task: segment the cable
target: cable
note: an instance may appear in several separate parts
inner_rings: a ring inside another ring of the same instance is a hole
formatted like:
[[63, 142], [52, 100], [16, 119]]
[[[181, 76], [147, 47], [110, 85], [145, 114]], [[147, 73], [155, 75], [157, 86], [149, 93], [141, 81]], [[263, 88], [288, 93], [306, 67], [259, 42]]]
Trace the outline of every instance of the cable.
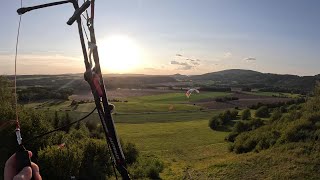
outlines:
[[81, 23], [82, 27], [86, 37], [86, 38], [89, 43], [89, 39], [85, 28], [82, 22]]
[[[18, 109], [17, 90], [17, 65], [18, 49], [19, 41], [20, 31], [22, 15], [19, 16], [19, 21], [17, 35], [16, 39], [15, 52], [15, 65], [14, 84], [15, 106], [16, 122], [16, 127], [15, 131], [16, 133], [17, 141], [19, 145], [22, 144], [22, 139], [20, 131], [20, 126], [18, 113]], [[22, 8], [22, 0], [20, 1], [20, 5]]]
[[63, 129], [68, 127], [87, 118], [88, 117], [96, 110], [96, 106], [92, 111], [85, 116], [80, 119], [70, 123], [64, 126], [57, 128], [53, 130], [39, 135], [34, 137], [27, 140], [26, 140], [24, 144], [27, 144], [36, 139], [52, 133]]
[[111, 148], [109, 142], [107, 142], [108, 149], [109, 151], [108, 150], [110, 158], [112, 162], [112, 165], [116, 180], [118, 180], [118, 177], [116, 171], [115, 164], [115, 160], [112, 154], [111, 153]]

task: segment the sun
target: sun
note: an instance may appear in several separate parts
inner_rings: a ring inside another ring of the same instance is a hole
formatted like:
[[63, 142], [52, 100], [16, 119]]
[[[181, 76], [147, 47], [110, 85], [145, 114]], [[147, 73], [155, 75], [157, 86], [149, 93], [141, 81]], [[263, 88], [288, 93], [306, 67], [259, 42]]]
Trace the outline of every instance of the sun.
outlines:
[[139, 46], [133, 40], [126, 36], [122, 35], [115, 35], [103, 39], [100, 43], [98, 41], [98, 47], [100, 58], [100, 63], [102, 70], [106, 73], [127, 73], [132, 72], [141, 65], [141, 54]]

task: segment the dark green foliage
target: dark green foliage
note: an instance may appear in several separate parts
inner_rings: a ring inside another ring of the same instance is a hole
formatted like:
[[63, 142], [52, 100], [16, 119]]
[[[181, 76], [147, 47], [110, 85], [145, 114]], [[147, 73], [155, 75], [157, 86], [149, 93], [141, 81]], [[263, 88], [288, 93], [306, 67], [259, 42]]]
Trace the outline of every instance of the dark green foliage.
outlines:
[[30, 87], [23, 89], [19, 89], [19, 91], [17, 91], [19, 97], [19, 101], [26, 102], [39, 100], [48, 99], [59, 99], [68, 100], [68, 97], [73, 94], [73, 89], [69, 88], [65, 88], [56, 90], [54, 88], [48, 87]]
[[[71, 123], [72, 121], [70, 117], [68, 112], [66, 112], [64, 117], [65, 118], [61, 119], [60, 126], [66, 126], [67, 125]], [[64, 130], [67, 134], [68, 133], [70, 129], [70, 126], [66, 127], [64, 129]]]
[[129, 170], [133, 179], [160, 179], [159, 173], [161, 173], [162, 172], [164, 168], [164, 164], [158, 159], [154, 157], [148, 156], [150, 157], [140, 157], [137, 162], [132, 165]]
[[223, 125], [223, 121], [221, 120], [219, 116], [213, 116], [209, 121], [209, 127], [214, 130], [218, 129], [219, 127]]
[[268, 118], [270, 116], [269, 111], [267, 106], [263, 106], [259, 108], [258, 108], [255, 113], [255, 116], [261, 118]]
[[263, 121], [260, 119], [253, 119], [249, 121], [240, 121], [236, 122], [233, 128], [231, 133], [224, 139], [231, 142], [234, 142], [236, 137], [243, 132], [250, 131], [258, 128], [264, 125]]
[[128, 164], [132, 164], [132, 163], [136, 162], [137, 159], [139, 155], [139, 153], [135, 145], [135, 144], [128, 142], [130, 143], [127, 143], [123, 145], [122, 144], [124, 154], [126, 159], [126, 163]]
[[81, 161], [83, 157], [83, 152], [82, 148], [79, 148], [78, 144], [67, 144], [66, 147], [60, 148], [57, 146], [50, 146], [43, 149], [39, 151], [39, 165], [41, 168], [41, 174], [44, 179], [70, 179], [72, 175], [78, 177], [81, 164]]
[[215, 101], [218, 102], [224, 102], [238, 100], [240, 99], [237, 97], [233, 97], [225, 96], [227, 97], [216, 98]]
[[0, 125], [5, 123], [6, 121], [15, 119], [14, 117], [15, 115], [13, 110], [14, 108], [14, 95], [12, 91], [11, 92], [10, 87], [12, 87], [12, 84], [5, 78], [1, 76], [0, 77]]
[[54, 118], [53, 126], [54, 128], [58, 128], [60, 123], [59, 116], [58, 118], [58, 113], [59, 112], [55, 111]]
[[[253, 151], [260, 151], [264, 149], [267, 149], [277, 144], [279, 145], [294, 142], [308, 142], [313, 143], [319, 140], [320, 134], [320, 87], [317, 86], [314, 93], [314, 96], [308, 100], [305, 104], [303, 104], [301, 109], [299, 108], [291, 108], [288, 114], [282, 114], [280, 109], [275, 109], [271, 117], [271, 121], [266, 125], [260, 127], [262, 122], [258, 121], [253, 122], [254, 126], [248, 129], [244, 124], [239, 122], [235, 126], [234, 130], [226, 139], [235, 142], [230, 149], [237, 153], [241, 153]], [[266, 112], [266, 108], [264, 108], [264, 112]]]
[[270, 118], [271, 121], [275, 121], [280, 119], [282, 117], [282, 113], [279, 108], [276, 108], [272, 113], [271, 117]]
[[106, 142], [102, 140], [93, 140], [87, 142], [84, 148], [83, 158], [81, 162], [80, 173], [79, 175], [80, 179], [106, 179], [106, 176], [108, 176], [112, 175], [113, 171], [112, 170], [112, 164]]
[[234, 119], [232, 120], [237, 119], [238, 113], [238, 111], [236, 110], [232, 110], [231, 113], [231, 118]]
[[251, 113], [250, 109], [246, 109], [242, 112], [241, 116], [241, 120], [247, 120], [251, 119]]
[[281, 106], [280, 109], [279, 109], [281, 113], [287, 113], [287, 110], [285, 106]]
[[231, 110], [227, 110], [222, 113], [213, 117], [209, 120], [209, 127], [214, 130], [216, 130], [223, 127], [224, 126], [228, 124], [233, 120], [237, 119], [238, 112], [237, 110], [229, 111]]

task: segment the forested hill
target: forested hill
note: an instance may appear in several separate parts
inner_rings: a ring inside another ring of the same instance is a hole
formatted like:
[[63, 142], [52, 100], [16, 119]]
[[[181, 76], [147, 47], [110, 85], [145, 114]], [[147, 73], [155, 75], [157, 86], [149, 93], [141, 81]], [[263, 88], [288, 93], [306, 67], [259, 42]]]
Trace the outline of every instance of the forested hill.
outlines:
[[196, 81], [211, 81], [217, 85], [236, 86], [245, 86], [253, 88], [271, 88], [294, 89], [298, 89], [307, 91], [311, 91], [315, 85], [317, 80], [320, 80], [320, 75], [312, 76], [283, 75], [277, 74], [265, 73], [249, 70], [235, 69], [226, 70], [198, 75], [188, 77], [189, 80]]
[[[320, 75], [310, 76], [284, 75], [258, 72], [257, 71], [237, 69], [231, 69], [222, 71], [190, 76], [178, 74], [170, 75], [154, 75], [132, 74], [108, 74], [104, 75], [104, 79], [108, 88], [156, 88], [161, 86], [180, 87], [192, 87], [215, 88], [219, 87], [228, 88], [235, 88], [258, 89], [261, 91], [282, 92], [306, 93], [311, 92], [315, 85], [320, 79]], [[66, 74], [62, 75], [22, 75], [18, 76], [17, 81], [19, 87], [32, 87], [36, 86], [41, 87], [60, 88], [65, 88], [88, 89], [88, 85], [84, 80], [82, 74]], [[13, 81], [14, 76], [6, 76]]]

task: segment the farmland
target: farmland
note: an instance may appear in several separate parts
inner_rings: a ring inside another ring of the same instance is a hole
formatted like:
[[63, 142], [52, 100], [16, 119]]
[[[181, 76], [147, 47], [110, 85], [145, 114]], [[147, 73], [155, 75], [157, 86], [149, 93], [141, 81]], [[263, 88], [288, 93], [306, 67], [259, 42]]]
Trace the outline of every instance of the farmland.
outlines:
[[[179, 179], [183, 178], [192, 179], [222, 177], [226, 177], [225, 172], [225, 167], [229, 161], [237, 160], [242, 157], [246, 159], [246, 155], [237, 155], [228, 151], [228, 144], [224, 139], [230, 132], [220, 131], [212, 131], [208, 126], [208, 120], [226, 108], [232, 108], [236, 106], [243, 107], [247, 105], [246, 101], [252, 101], [251, 104], [259, 102], [270, 102], [285, 101], [289, 98], [279, 98], [270, 96], [263, 94], [256, 95], [231, 92], [203, 92], [192, 94], [190, 98], [186, 97], [184, 91], [145, 91], [139, 90], [139, 96], [136, 90], [120, 90], [121, 93], [115, 91], [110, 93], [110, 98], [120, 100], [117, 102], [111, 102], [116, 106], [113, 115], [118, 133], [123, 141], [135, 143], [142, 156], [156, 156], [164, 162], [165, 168], [161, 175], [162, 179]], [[58, 111], [62, 114], [68, 112], [73, 119], [81, 117], [94, 108], [94, 103], [88, 100], [76, 105], [72, 105], [72, 100], [67, 101], [57, 100], [48, 100], [41, 102], [37, 102], [26, 104], [27, 107], [33, 107], [48, 112]], [[215, 98], [228, 96], [236, 96], [240, 99], [230, 102], [215, 102]], [[99, 125], [99, 119], [96, 113], [87, 119], [87, 121], [95, 122]], [[209, 108], [208, 103], [214, 104], [213, 108]]]

